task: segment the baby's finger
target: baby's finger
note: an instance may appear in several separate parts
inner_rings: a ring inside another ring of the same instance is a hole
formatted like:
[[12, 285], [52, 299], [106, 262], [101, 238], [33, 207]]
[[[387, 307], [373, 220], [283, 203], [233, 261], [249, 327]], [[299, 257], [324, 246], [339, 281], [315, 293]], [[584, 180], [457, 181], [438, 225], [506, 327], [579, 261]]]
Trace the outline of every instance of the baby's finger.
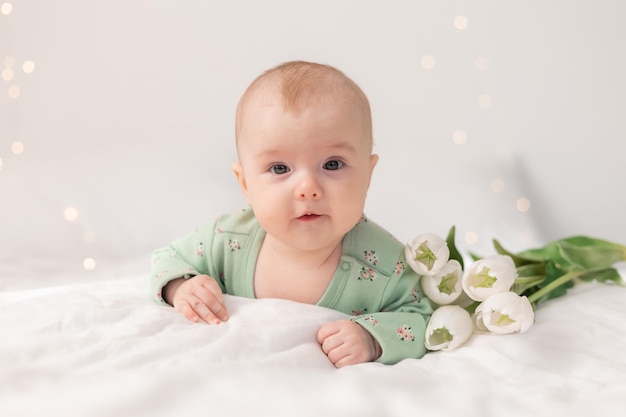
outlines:
[[223, 295], [217, 286], [217, 293], [214, 288], [209, 286], [208, 288], [206, 284], [198, 289], [197, 297], [203, 301], [204, 303], [213, 314], [222, 321], [227, 321], [229, 317], [228, 314]]
[[335, 322], [329, 322], [322, 325], [318, 331], [317, 336], [318, 344], [322, 345], [326, 339], [335, 334], [340, 330]]
[[176, 306], [176, 307], [187, 319], [195, 323], [199, 321], [201, 319], [200, 318], [189, 303], [187, 301], [183, 301], [181, 306]]
[[335, 361], [333, 361], [333, 363], [336, 368], [340, 368], [345, 366], [352, 365], [363, 362], [361, 361], [355, 361], [354, 357], [352, 355], [346, 354], [346, 355]]
[[350, 356], [350, 352], [348, 348], [343, 344], [330, 350], [327, 354], [328, 359], [337, 367], [340, 367], [348, 363], [343, 363], [348, 361]]
[[209, 305], [203, 300], [199, 298], [194, 295], [190, 296], [190, 306], [194, 311], [196, 315], [204, 321], [209, 324], [220, 324], [223, 320], [214, 312], [213, 307]]
[[326, 354], [330, 356], [331, 352], [336, 351], [341, 347], [344, 343], [339, 337], [331, 336], [329, 337], [328, 337], [323, 341], [321, 345], [322, 349]]

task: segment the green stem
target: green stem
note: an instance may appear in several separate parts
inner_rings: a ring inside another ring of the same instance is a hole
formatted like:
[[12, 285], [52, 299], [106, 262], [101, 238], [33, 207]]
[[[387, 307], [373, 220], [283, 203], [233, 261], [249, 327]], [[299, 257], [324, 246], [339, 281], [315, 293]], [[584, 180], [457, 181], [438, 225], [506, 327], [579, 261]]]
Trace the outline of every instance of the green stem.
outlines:
[[514, 283], [515, 284], [531, 284], [535, 285], [540, 283], [546, 278], [542, 275], [535, 275], [537, 276], [519, 277], [515, 278]]
[[515, 279], [513, 288], [516, 293], [520, 295], [529, 289], [533, 287], [542, 283], [546, 276], [530, 276], [528, 277], [519, 277]]
[[586, 272], [583, 270], [575, 270], [577, 271], [572, 271], [565, 274], [551, 282], [544, 287], [532, 294], [527, 297], [532, 304], [553, 290], [562, 285], [580, 276]]

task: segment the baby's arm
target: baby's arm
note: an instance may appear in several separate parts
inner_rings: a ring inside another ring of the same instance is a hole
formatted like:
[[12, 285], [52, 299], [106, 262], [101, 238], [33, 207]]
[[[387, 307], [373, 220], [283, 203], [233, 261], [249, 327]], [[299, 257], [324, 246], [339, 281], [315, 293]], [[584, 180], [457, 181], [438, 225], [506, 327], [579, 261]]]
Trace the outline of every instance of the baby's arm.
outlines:
[[426, 352], [424, 341], [426, 326], [432, 312], [430, 301], [424, 297], [419, 286], [419, 279], [408, 273], [401, 277], [394, 286], [393, 290], [389, 289], [388, 295], [384, 299], [380, 311], [351, 317], [351, 320], [362, 326], [364, 330], [370, 333], [373, 338], [379, 342], [382, 353], [375, 361], [387, 364], [393, 364], [407, 358], [421, 358]]
[[189, 320], [195, 322], [202, 320], [210, 324], [219, 324], [224, 321], [228, 321], [228, 315], [221, 289], [214, 279], [207, 275], [198, 275], [188, 279], [178, 278], [167, 283], [163, 291], [165, 301], [169, 303], [184, 315]]
[[211, 277], [216, 277], [220, 274], [215, 266], [215, 258], [210, 251], [215, 233], [215, 223], [210, 223], [183, 237], [175, 240], [167, 246], [156, 250], [152, 255], [151, 292], [156, 301], [164, 305], [168, 304], [174, 307], [188, 319], [194, 322], [203, 321], [210, 323], [217, 323], [227, 320], [228, 316], [223, 297], [224, 288], [222, 282]]
[[373, 361], [377, 359], [382, 354], [380, 346], [373, 336], [360, 325], [347, 319], [326, 323], [318, 331], [317, 338], [324, 352], [332, 363], [339, 368], [344, 366]]
[[[419, 284], [419, 276], [408, 268], [401, 273], [391, 276], [384, 291], [366, 291], [353, 297], [361, 303], [368, 299], [371, 304], [363, 308], [362, 304], [357, 307], [371, 312], [350, 317], [351, 327], [345, 321], [323, 324], [318, 333], [318, 340], [329, 359], [336, 367], [370, 361], [374, 361], [386, 364], [393, 364], [407, 358], [421, 358], [425, 353], [424, 337], [426, 325], [432, 311], [430, 301], [424, 297]], [[356, 311], [355, 306], [348, 305], [342, 309]], [[373, 354], [372, 345], [377, 350]]]

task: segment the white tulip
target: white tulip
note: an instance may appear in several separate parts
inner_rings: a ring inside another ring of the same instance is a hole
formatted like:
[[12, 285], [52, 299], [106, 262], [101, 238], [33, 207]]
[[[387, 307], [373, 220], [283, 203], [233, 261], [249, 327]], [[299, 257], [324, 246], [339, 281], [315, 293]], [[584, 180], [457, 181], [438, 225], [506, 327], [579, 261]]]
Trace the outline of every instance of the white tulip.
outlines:
[[428, 233], [417, 236], [410, 245], [406, 244], [405, 253], [406, 259], [409, 265], [417, 274], [430, 276], [436, 274], [445, 266], [449, 259], [450, 252], [446, 242], [443, 238], [435, 234]]
[[469, 339], [472, 334], [474, 329], [472, 319], [469, 313], [461, 307], [456, 305], [446, 305], [438, 308], [434, 311], [427, 325], [425, 337], [425, 345], [428, 350], [452, 350], [462, 345]]
[[534, 310], [528, 299], [513, 292], [505, 292], [494, 294], [477, 306], [474, 315], [476, 326], [482, 330], [487, 330], [494, 333], [503, 334], [518, 332], [522, 333], [529, 329], [534, 321]]
[[493, 294], [509, 291], [513, 285], [517, 274], [515, 264], [510, 256], [497, 254], [480, 259], [471, 264], [465, 272], [462, 282], [462, 286], [466, 294], [475, 301], [483, 301]]
[[427, 297], [433, 302], [439, 305], [446, 305], [456, 301], [463, 292], [462, 283], [463, 272], [461, 264], [456, 259], [450, 259], [442, 269], [437, 274], [430, 276], [422, 276], [421, 281], [422, 290]]

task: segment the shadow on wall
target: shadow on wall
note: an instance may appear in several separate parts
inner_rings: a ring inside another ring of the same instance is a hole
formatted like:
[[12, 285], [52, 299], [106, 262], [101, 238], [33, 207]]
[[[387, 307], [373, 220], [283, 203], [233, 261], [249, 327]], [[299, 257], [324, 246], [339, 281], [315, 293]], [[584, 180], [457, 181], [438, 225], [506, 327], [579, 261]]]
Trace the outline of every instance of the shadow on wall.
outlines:
[[[524, 172], [524, 166], [519, 156], [506, 154], [498, 155], [468, 155], [445, 159], [445, 163], [436, 156], [417, 164], [404, 160], [381, 166], [384, 176], [374, 177], [369, 196], [367, 214], [387, 228], [403, 242], [409, 242], [418, 234], [431, 232], [445, 237], [452, 226], [456, 228], [456, 245], [465, 253], [470, 251], [482, 255], [494, 253], [492, 239], [498, 239], [503, 246], [510, 250], [520, 250], [545, 243], [544, 225], [548, 218], [542, 214], [544, 203], [534, 192], [533, 188]], [[384, 181], [390, 177], [403, 179], [395, 181]]]

